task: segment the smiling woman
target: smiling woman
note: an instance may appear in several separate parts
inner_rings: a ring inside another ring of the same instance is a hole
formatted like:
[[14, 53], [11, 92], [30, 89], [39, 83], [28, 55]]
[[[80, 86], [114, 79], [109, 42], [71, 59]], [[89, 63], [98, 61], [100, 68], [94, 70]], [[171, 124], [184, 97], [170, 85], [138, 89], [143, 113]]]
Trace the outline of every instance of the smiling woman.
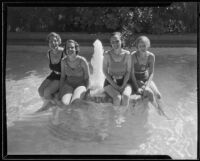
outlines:
[[63, 57], [63, 48], [59, 46], [61, 43], [61, 37], [57, 33], [51, 32], [47, 37], [48, 42], [49, 44], [49, 48], [50, 48], [47, 53], [47, 55], [49, 59], [49, 67], [52, 71], [48, 77], [43, 81], [38, 90], [40, 96], [44, 99], [44, 103], [43, 106], [38, 112], [43, 110], [47, 108], [47, 106], [46, 106], [51, 99], [52, 99], [52, 95], [56, 93], [57, 92], [59, 88], [59, 84], [61, 68], [61, 60]]
[[[89, 86], [89, 66], [85, 58], [81, 56], [77, 55], [79, 54], [79, 45], [76, 41], [72, 40], [68, 40], [65, 44], [64, 52], [66, 56], [61, 62], [61, 75], [59, 91], [59, 98], [64, 105], [67, 105], [73, 102], [74, 100], [79, 99]], [[60, 110], [59, 107], [56, 112], [55, 117], [54, 123], [56, 124], [58, 123], [58, 119], [57, 117]]]
[[[104, 88], [105, 92], [113, 99], [113, 104], [118, 107], [122, 109], [126, 109], [128, 107], [129, 103], [129, 99], [132, 91], [131, 87], [128, 83], [129, 78], [131, 71], [131, 61], [130, 52], [127, 50], [123, 49], [123, 43], [122, 36], [120, 32], [113, 32], [110, 38], [110, 41], [112, 49], [108, 51], [105, 52], [103, 62], [103, 71], [105, 75], [106, 79], [105, 81]], [[123, 116], [121, 117], [120, 115], [119, 119], [119, 123], [124, 121]]]

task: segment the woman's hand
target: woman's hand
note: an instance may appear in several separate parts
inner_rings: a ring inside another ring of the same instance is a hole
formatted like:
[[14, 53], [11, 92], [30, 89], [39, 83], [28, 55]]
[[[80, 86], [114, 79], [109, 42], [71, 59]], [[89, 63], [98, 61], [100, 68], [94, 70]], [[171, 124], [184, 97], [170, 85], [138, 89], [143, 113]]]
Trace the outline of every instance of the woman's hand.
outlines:
[[138, 94], [142, 95], [144, 90], [142, 88], [138, 88], [137, 93]]
[[123, 92], [124, 88], [125, 88], [126, 84], [123, 84], [123, 85], [119, 87], [119, 91], [122, 92]]
[[146, 86], [147, 85], [144, 85], [141, 87], [143, 91], [145, 90]]
[[114, 81], [111, 85], [117, 90], [120, 90], [120, 88]]

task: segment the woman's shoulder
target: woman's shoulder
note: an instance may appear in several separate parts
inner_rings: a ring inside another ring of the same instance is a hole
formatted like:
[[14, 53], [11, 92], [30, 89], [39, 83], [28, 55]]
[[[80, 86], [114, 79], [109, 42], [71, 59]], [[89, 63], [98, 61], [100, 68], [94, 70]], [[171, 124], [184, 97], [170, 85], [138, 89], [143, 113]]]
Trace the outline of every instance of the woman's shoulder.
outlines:
[[64, 48], [60, 46], [59, 46], [57, 50], [59, 51], [57, 52], [63, 52], [64, 50]]
[[61, 57], [61, 63], [65, 63], [65, 61], [67, 58], [65, 55], [62, 59]]
[[109, 50], [104, 51], [103, 55], [104, 53], [104, 56], [108, 55], [112, 52], [111, 48], [110, 50]]
[[53, 49], [48, 49], [47, 52], [47, 54], [50, 54], [52, 50]]
[[135, 55], [137, 51], [133, 51], [132, 50], [131, 55]]
[[77, 54], [77, 59], [80, 59], [82, 61], [87, 61], [85, 57], [78, 55]]
[[103, 55], [105, 59], [109, 59], [110, 53], [111, 55], [111, 50], [106, 50], [108, 51], [104, 51]]
[[148, 57], [151, 59], [155, 59], [155, 57], [154, 53], [153, 53], [149, 51], [147, 51]]
[[122, 48], [122, 53], [128, 55], [126, 54], [130, 54], [130, 51], [123, 49]]
[[79, 59], [82, 65], [83, 64], [87, 64], [88, 63], [85, 57], [78, 55], [77, 54], [77, 59]]
[[130, 54], [132, 58], [135, 57], [135, 56], [137, 52], [138, 51], [132, 51]]
[[126, 61], [128, 61], [130, 58], [130, 51], [123, 49], [122, 51], [122, 55], [124, 55]]

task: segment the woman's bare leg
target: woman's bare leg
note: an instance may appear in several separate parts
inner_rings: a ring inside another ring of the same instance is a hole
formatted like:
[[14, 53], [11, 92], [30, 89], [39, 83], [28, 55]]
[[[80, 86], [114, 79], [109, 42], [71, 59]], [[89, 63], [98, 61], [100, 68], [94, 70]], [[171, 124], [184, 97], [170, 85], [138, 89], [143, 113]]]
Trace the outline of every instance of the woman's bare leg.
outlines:
[[71, 101], [71, 104], [74, 100], [79, 99], [82, 97], [82, 93], [83, 95], [86, 91], [86, 87], [84, 86], [80, 86], [78, 87], [74, 90]]
[[[65, 84], [62, 89], [61, 94], [61, 103], [63, 104], [62, 107], [65, 106], [69, 105], [72, 97], [73, 89], [72, 87], [67, 84]], [[54, 119], [52, 121], [53, 124], [55, 125], [59, 124], [59, 115], [62, 110], [63, 112], [63, 109], [58, 106], [55, 110], [54, 113]]]

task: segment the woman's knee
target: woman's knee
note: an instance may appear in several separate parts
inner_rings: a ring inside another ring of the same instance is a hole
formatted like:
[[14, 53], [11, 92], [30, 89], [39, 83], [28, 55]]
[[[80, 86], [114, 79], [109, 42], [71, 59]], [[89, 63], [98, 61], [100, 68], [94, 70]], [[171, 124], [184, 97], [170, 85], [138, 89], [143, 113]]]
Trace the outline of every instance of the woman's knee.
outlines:
[[44, 97], [44, 90], [49, 86], [50, 80], [46, 79], [41, 83], [41, 84], [39, 88], [38, 87], [38, 92], [41, 97]]
[[72, 103], [75, 99], [79, 99], [83, 98], [83, 96], [86, 91], [86, 87], [84, 86], [80, 86], [76, 88], [73, 93], [73, 97], [72, 97], [71, 101]]
[[44, 97], [44, 89], [40, 86], [38, 89], [38, 94], [39, 92], [40, 97]]
[[69, 105], [71, 100], [72, 94], [68, 94], [64, 95], [61, 99], [61, 100], [64, 105]]
[[86, 87], [84, 86], [80, 86], [78, 87], [74, 90], [74, 94], [75, 93], [81, 94], [86, 91]]

